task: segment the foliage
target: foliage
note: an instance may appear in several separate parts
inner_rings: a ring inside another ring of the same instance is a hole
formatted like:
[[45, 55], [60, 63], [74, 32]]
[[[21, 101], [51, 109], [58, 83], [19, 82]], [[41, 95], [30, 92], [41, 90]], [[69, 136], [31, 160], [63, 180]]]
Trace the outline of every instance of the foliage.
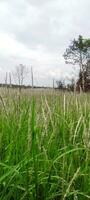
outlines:
[[56, 81], [56, 83], [58, 87], [58, 89], [63, 90], [64, 90], [65, 86], [64, 80], [58, 80], [60, 81]]
[[82, 35], [81, 37], [80, 35], [77, 40], [75, 38], [71, 43], [71, 45], [67, 48], [65, 54], [64, 52], [64, 56], [66, 63], [77, 64], [79, 64], [81, 68], [81, 70], [84, 65], [85, 64], [86, 64], [88, 58], [89, 60], [90, 56], [90, 39], [83, 39]]
[[74, 64], [79, 64], [79, 69], [80, 67], [79, 74], [81, 76], [79, 76], [81, 79], [82, 80], [78, 82], [81, 83], [80, 87], [81, 87], [83, 91], [85, 91], [85, 87], [84, 82], [85, 82], [84, 78], [85, 80], [84, 74], [86, 70], [86, 66], [87, 62], [90, 58], [90, 39], [85, 39], [81, 36], [79, 36], [77, 40], [75, 38], [72, 42], [71, 45], [67, 48], [65, 53], [64, 54], [64, 58], [67, 64], [68, 63], [72, 64], [76, 65]]
[[79, 77], [77, 83], [78, 90], [80, 90], [79, 86], [80, 87], [82, 88], [83, 87], [82, 82], [83, 77], [84, 77], [84, 85], [85, 91], [84, 89], [85, 92], [90, 91], [90, 61], [88, 61], [83, 74], [83, 76], [82, 78], [82, 74], [83, 73], [79, 72]]

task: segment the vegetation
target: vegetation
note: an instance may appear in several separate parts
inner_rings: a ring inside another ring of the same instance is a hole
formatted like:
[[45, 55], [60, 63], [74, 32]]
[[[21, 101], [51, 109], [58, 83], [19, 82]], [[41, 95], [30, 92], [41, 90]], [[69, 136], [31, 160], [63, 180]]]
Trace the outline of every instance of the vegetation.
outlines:
[[22, 90], [20, 94], [18, 93], [19, 91], [10, 88], [1, 92], [0, 101], [0, 200], [44, 200], [85, 200], [90, 199], [90, 94], [81, 94], [63, 93], [57, 92], [53, 90], [40, 92], [36, 90]]
[[66, 50], [63, 56], [64, 56], [64, 58], [67, 64], [69, 63], [70, 64], [79, 65], [79, 69], [80, 77], [79, 77], [80, 79], [79, 84], [80, 82], [80, 86], [84, 92], [85, 90], [85, 79], [84, 75], [87, 67], [87, 63], [90, 59], [90, 39], [85, 39], [81, 36], [79, 36], [77, 40], [75, 38], [70, 45]]
[[[71, 45], [66, 50], [64, 57], [67, 63], [79, 64], [80, 69], [79, 72], [79, 78], [76, 85], [74, 78], [72, 78], [70, 83], [66, 83], [65, 80], [57, 81], [57, 85], [61, 92], [54, 89], [54, 79], [53, 82], [53, 89], [46, 88], [46, 90], [39, 88], [35, 90], [34, 82], [33, 69], [31, 66], [31, 78], [32, 86], [25, 86], [25, 80], [29, 72], [26, 66], [21, 64], [17, 66], [13, 75], [16, 80], [16, 84], [12, 84], [12, 78], [11, 73], [6, 73], [5, 84], [0, 84], [0, 157], [0, 200], [86, 200], [90, 199], [90, 126], [90, 94], [84, 94], [82, 91], [88, 91], [88, 87], [90, 90], [90, 39], [85, 40], [81, 35], [77, 40], [74, 39]], [[81, 92], [77, 95], [76, 91], [77, 87], [81, 87]], [[9, 83], [7, 82], [9, 77]], [[75, 91], [72, 93], [69, 91]]]
[[87, 64], [85, 68], [83, 76], [82, 75], [82, 72], [79, 72], [79, 78], [77, 82], [77, 87], [79, 91], [81, 86], [82, 89], [83, 87], [82, 83], [82, 79], [84, 76], [84, 90], [85, 92], [90, 91], [90, 59], [87, 63]]

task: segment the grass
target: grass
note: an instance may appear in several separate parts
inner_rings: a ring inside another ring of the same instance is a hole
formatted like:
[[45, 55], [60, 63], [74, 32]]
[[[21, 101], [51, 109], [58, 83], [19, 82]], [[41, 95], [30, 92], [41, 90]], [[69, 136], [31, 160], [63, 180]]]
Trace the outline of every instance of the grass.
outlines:
[[23, 91], [19, 97], [18, 91], [7, 91], [1, 92], [0, 101], [0, 200], [70, 200], [85, 200], [90, 199], [90, 94], [79, 94], [51, 92], [29, 92]]

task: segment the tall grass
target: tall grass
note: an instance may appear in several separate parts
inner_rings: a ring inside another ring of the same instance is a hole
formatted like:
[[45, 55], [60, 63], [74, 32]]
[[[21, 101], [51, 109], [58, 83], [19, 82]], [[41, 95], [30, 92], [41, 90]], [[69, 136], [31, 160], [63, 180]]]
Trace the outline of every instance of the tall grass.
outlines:
[[38, 93], [31, 95], [24, 92], [19, 96], [17, 92], [13, 92], [11, 91], [8, 97], [7, 92], [1, 94], [0, 99], [0, 200], [69, 200], [85, 200], [90, 199], [90, 95], [82, 94], [75, 94], [51, 93], [46, 92], [46, 94]]

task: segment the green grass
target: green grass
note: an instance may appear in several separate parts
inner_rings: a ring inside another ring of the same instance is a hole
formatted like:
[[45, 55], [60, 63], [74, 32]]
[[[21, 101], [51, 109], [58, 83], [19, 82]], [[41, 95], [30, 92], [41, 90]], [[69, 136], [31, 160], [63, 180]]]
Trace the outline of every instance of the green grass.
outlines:
[[19, 97], [18, 92], [10, 91], [1, 93], [0, 100], [0, 200], [85, 200], [90, 199], [90, 94], [75, 94], [77, 95], [67, 93], [49, 92], [31, 93], [23, 92]]

